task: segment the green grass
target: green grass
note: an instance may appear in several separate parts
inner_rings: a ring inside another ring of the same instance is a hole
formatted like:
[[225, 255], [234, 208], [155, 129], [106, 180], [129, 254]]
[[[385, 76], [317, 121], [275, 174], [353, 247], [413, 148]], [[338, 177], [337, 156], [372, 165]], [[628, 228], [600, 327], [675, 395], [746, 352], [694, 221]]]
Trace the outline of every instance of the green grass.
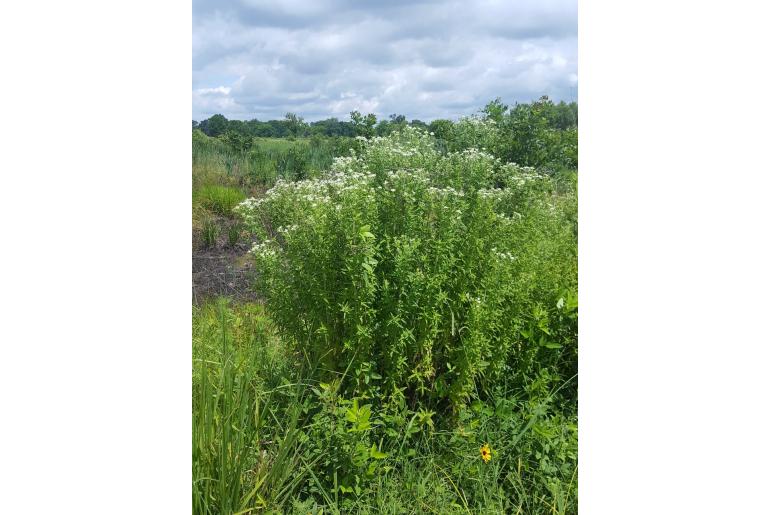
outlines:
[[309, 177], [330, 166], [334, 157], [345, 153], [351, 143], [347, 140], [320, 139], [254, 138], [252, 148], [247, 151], [236, 151], [221, 140], [209, 137], [198, 131], [192, 135], [193, 186], [194, 191], [206, 185], [218, 185], [235, 187], [246, 193], [260, 192], [273, 185], [278, 178], [293, 180]]
[[246, 198], [245, 194], [238, 189], [231, 187], [216, 185], [209, 185], [202, 187], [194, 192], [194, 201], [208, 210], [223, 216], [234, 217], [233, 208]]
[[295, 146], [308, 147], [310, 146], [310, 138], [297, 138], [293, 139], [285, 138], [254, 138], [255, 145], [264, 151], [285, 151]]

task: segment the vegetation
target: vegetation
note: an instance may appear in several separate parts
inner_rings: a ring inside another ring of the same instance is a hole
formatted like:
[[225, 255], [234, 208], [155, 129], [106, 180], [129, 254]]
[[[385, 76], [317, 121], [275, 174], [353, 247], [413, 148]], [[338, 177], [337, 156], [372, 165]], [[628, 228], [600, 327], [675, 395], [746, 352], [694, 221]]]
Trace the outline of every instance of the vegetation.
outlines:
[[[193, 131], [194, 215], [229, 217], [244, 226], [251, 238], [258, 303], [212, 298], [193, 308], [193, 501], [195, 513], [575, 513], [577, 504], [577, 215], [576, 180], [576, 112], [543, 100], [511, 108], [493, 101], [476, 117], [421, 126], [394, 115], [386, 124], [394, 129], [379, 137], [375, 117], [353, 113], [351, 122], [359, 138], [244, 139], [224, 129], [217, 138]], [[300, 169], [278, 163], [292, 151], [305, 163]], [[294, 118], [294, 135], [302, 134], [301, 118]], [[251, 197], [231, 207], [244, 193]]]
[[245, 192], [252, 192], [272, 186], [279, 177], [293, 180], [306, 178], [317, 174], [331, 165], [333, 157], [346, 153], [353, 144], [351, 139], [317, 137], [297, 140], [279, 139], [247, 138], [229, 131], [217, 139], [207, 136], [197, 129], [193, 132], [192, 145], [193, 167], [193, 189], [196, 190], [204, 186], [219, 185], [236, 187]]
[[[229, 120], [220, 113], [200, 122], [192, 120], [192, 130], [199, 130], [211, 137], [221, 137], [229, 133], [251, 138], [290, 138], [320, 136], [332, 137], [377, 136], [385, 136], [406, 126], [425, 129], [433, 133], [440, 139], [444, 138], [454, 122], [447, 120], [435, 120], [429, 124], [418, 119], [408, 121], [404, 115], [392, 114], [386, 119], [379, 120], [371, 113], [365, 115], [355, 110], [350, 115], [350, 121], [344, 121], [334, 118], [307, 123], [300, 117], [293, 113], [289, 113], [281, 120], [260, 121], [255, 119], [246, 121], [238, 120]], [[539, 136], [543, 136], [542, 130], [567, 131], [577, 129], [578, 115], [577, 103], [560, 102], [556, 105], [545, 96], [533, 103], [517, 104], [510, 108], [497, 99], [489, 104], [484, 110], [484, 115], [498, 122], [504, 119], [511, 124], [508, 128], [512, 133], [525, 134], [539, 131]], [[531, 158], [524, 150], [515, 155], [520, 158]], [[513, 161], [521, 164], [534, 166], [535, 162]]]
[[196, 191], [197, 201], [204, 207], [216, 213], [226, 216], [230, 216], [235, 206], [244, 200], [244, 195], [240, 190], [231, 187], [215, 185], [209, 185], [201, 188]]

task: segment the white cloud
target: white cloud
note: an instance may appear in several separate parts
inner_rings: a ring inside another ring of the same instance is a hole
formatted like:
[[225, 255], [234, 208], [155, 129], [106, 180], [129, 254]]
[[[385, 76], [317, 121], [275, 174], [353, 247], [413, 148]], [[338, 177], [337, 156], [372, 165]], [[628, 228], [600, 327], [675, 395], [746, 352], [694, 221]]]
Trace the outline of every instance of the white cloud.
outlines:
[[575, 100], [577, 75], [576, 2], [544, 1], [411, 2], [404, 0], [347, 2], [340, 0], [276, 2], [248, 1], [213, 2], [196, 0], [193, 7], [193, 118], [201, 119], [220, 112], [229, 118], [279, 118], [291, 110], [310, 120], [336, 116], [344, 119], [352, 108], [385, 116], [396, 113], [425, 120], [469, 114], [499, 95], [506, 102], [529, 101], [545, 93], [557, 100]]

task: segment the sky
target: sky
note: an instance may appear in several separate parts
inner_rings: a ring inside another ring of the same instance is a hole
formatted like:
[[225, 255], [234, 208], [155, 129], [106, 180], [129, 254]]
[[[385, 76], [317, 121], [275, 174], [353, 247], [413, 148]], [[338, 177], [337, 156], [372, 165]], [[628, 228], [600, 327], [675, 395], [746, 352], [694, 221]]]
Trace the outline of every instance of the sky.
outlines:
[[425, 121], [471, 115], [498, 96], [508, 104], [531, 101], [547, 94], [553, 100], [577, 101], [577, 0], [476, 0], [454, 1], [422, 0], [267, 0], [193, 0], [192, 57], [192, 118], [199, 121], [219, 112], [230, 119], [279, 119], [291, 111], [310, 121], [334, 117], [347, 121], [352, 110], [375, 113], [380, 119], [394, 113]]

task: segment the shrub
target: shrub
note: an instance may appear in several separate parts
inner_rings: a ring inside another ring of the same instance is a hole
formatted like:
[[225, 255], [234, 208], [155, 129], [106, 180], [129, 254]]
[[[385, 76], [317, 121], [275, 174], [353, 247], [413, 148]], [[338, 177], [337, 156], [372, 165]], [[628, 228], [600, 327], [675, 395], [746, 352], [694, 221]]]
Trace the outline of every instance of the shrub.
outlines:
[[[540, 368], [573, 361], [575, 343], [574, 332], [558, 328], [565, 295], [576, 287], [576, 244], [570, 196], [554, 196], [551, 180], [529, 168], [503, 163], [485, 152], [474, 149], [440, 155], [431, 136], [407, 126], [391, 136], [361, 142], [360, 151], [349, 157], [336, 159], [330, 171], [320, 178], [293, 183], [280, 181], [261, 199], [248, 199], [236, 209], [260, 241], [253, 250], [260, 276], [260, 290], [278, 327], [331, 376], [349, 369], [382, 376], [386, 393], [432, 404], [448, 401], [456, 410], [468, 399], [511, 375], [529, 378]], [[369, 380], [354, 373], [347, 375], [349, 388], [364, 389]]]
[[225, 134], [220, 137], [224, 143], [225, 143], [233, 150], [237, 152], [244, 152], [249, 150], [253, 144], [253, 138], [247, 135], [241, 134], [232, 130], [228, 130]]
[[[537, 101], [527, 104], [518, 104], [511, 108], [498, 100], [489, 103], [482, 111], [481, 115], [464, 118], [453, 124], [432, 124], [436, 131], [439, 146], [450, 151], [459, 151], [470, 148], [482, 148], [504, 161], [535, 167], [545, 172], [552, 173], [567, 169], [575, 171], [578, 167], [578, 134], [576, 122], [576, 114], [571, 111], [572, 107], [565, 104], [554, 105], [546, 96]], [[568, 121], [571, 115], [573, 122]]]

